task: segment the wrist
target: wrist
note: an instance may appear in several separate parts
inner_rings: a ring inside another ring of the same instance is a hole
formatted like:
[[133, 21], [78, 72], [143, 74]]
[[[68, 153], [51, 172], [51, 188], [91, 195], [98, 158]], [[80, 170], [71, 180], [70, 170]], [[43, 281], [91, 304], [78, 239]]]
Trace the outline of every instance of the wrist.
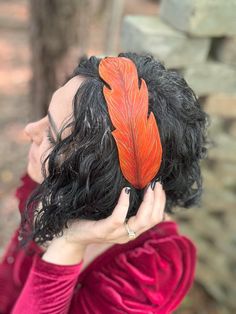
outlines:
[[64, 237], [62, 236], [63, 237], [54, 238], [49, 245], [42, 257], [42, 259], [48, 262], [60, 265], [72, 265], [77, 264], [83, 261], [83, 259], [86, 247], [83, 245], [68, 243]]

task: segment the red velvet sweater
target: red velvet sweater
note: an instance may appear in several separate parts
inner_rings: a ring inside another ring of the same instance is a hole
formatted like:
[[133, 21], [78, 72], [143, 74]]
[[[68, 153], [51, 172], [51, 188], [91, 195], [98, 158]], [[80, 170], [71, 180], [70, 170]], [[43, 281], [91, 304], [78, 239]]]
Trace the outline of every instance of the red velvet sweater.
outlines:
[[[17, 250], [18, 236], [18, 228], [15, 232], [5, 251], [0, 264], [0, 314], [61, 314], [65, 313], [74, 314], [151, 314], [155, 313], [162, 314], [172, 313], [179, 305], [192, 285], [194, 277], [196, 261], [196, 248], [190, 239], [180, 234], [176, 223], [172, 221], [166, 221], [158, 224], [135, 239], [125, 244], [115, 244], [97, 257], [81, 272], [82, 262], [75, 265], [63, 266], [43, 261], [41, 257], [43, 253], [40, 247], [33, 240], [27, 252], [22, 249]], [[26, 199], [37, 184], [26, 174], [22, 178], [22, 184], [15, 193], [19, 200], [19, 209], [23, 210]]]

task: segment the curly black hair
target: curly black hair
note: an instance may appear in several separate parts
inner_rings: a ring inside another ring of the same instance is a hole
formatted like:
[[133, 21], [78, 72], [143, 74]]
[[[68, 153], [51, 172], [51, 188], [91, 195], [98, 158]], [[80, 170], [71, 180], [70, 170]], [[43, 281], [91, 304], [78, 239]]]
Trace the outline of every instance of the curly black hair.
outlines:
[[[23, 231], [30, 230], [29, 238], [41, 245], [57, 236], [62, 234], [64, 228], [68, 226], [68, 221], [77, 218], [81, 219], [98, 220], [108, 217], [112, 212], [118, 200], [122, 187], [131, 186], [130, 205], [127, 218], [136, 214], [144, 194], [144, 189], [140, 190], [136, 189], [124, 178], [119, 165], [117, 146], [111, 133], [114, 129], [109, 116], [103, 92], [104, 81], [99, 76], [98, 67], [101, 59], [94, 56], [89, 58], [83, 57], [69, 79], [78, 75], [85, 79], [75, 94], [73, 105], [73, 118], [64, 125], [63, 129], [70, 127], [72, 131], [68, 137], [59, 140], [43, 164], [44, 181], [37, 188], [30, 197], [21, 218], [21, 226]], [[199, 204], [202, 192], [202, 179], [199, 161], [207, 155], [207, 130], [209, 118], [202, 108], [194, 92], [179, 73], [166, 69], [163, 64], [149, 55], [139, 55], [135, 53], [121, 53], [117, 56], [131, 59], [135, 64], [137, 68], [139, 79], [143, 78], [147, 84], [149, 99], [149, 112], [153, 112], [159, 128], [163, 150], [163, 158], [160, 169], [152, 181], [159, 178], [166, 193], [166, 213], [172, 213], [175, 206], [187, 208]], [[45, 164], [48, 160], [48, 171], [46, 176]], [[31, 218], [34, 211], [35, 221]]]

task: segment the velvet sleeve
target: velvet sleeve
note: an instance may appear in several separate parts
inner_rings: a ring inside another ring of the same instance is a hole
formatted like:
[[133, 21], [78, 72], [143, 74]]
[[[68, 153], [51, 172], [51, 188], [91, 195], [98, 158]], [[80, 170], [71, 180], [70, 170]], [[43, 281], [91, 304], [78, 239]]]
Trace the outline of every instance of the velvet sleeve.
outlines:
[[26, 283], [13, 309], [12, 314], [103, 314], [107, 313], [116, 314], [169, 314], [176, 310], [192, 285], [194, 277], [196, 258], [196, 248], [189, 238], [178, 234], [176, 222], [162, 222], [155, 230], [142, 235], [134, 241], [112, 247], [102, 254], [81, 272], [82, 262], [76, 265], [64, 266], [53, 264], [45, 261], [37, 254], [34, 258]]
[[81, 309], [78, 311], [71, 311], [70, 313], [102, 314], [107, 313], [118, 314], [122, 313], [127, 314], [167, 314], [171, 313], [178, 308], [184, 298], [192, 285], [194, 278], [196, 259], [196, 250], [195, 246], [190, 239], [177, 233], [176, 224], [173, 222], [166, 222], [161, 224], [160, 228], [150, 236], [145, 239], [145, 243], [141, 246], [134, 243], [130, 242], [126, 251], [116, 252], [116, 257], [111, 250], [110, 255], [106, 255], [106, 259], [102, 259], [96, 265], [95, 270], [90, 269], [77, 291], [78, 293], [77, 297], [72, 300], [71, 309]]
[[8, 313], [12, 302], [14, 302], [17, 298], [21, 288], [17, 280], [16, 276], [14, 272], [15, 260], [17, 256], [16, 246], [17, 242], [18, 232], [18, 228], [17, 228], [10, 239], [3, 255], [0, 262], [0, 313]]
[[34, 257], [32, 267], [25, 285], [11, 313], [16, 314], [64, 314], [68, 312], [76, 281], [81, 269], [83, 261], [75, 265], [66, 265], [66, 266], [50, 263], [41, 259], [40, 255], [36, 254]]

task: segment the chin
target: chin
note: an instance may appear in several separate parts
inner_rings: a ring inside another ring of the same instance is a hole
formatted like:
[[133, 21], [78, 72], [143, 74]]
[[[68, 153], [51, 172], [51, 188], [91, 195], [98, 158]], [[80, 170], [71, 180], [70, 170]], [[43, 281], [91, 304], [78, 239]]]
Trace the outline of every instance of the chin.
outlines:
[[28, 174], [31, 179], [40, 184], [43, 182], [43, 178], [42, 174], [39, 174], [40, 171], [36, 171], [35, 167], [32, 166], [31, 162], [28, 163], [27, 172]]

